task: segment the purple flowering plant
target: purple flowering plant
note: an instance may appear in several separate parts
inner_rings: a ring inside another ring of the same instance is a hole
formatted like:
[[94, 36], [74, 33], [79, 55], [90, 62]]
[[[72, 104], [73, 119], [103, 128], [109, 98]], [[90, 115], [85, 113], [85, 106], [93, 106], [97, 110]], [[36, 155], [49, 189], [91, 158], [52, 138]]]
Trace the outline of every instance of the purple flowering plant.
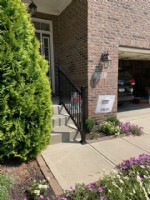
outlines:
[[93, 182], [95, 183], [91, 183], [88, 185], [82, 184], [78, 184], [76, 185], [74, 190], [72, 190], [66, 191], [65, 196], [63, 195], [60, 199], [60, 200], [64, 200], [64, 198], [66, 198], [65, 200], [79, 200], [84, 199], [91, 200], [89, 199], [100, 200], [107, 200], [107, 199], [105, 195], [105, 188], [98, 184], [100, 183], [96, 182]]
[[100, 126], [100, 131], [107, 135], [117, 135], [115, 136], [122, 134], [132, 135], [136, 135], [138, 136], [142, 134], [143, 132], [143, 127], [141, 127], [137, 125], [133, 124], [129, 122], [120, 122], [119, 119], [118, 120], [116, 116], [111, 116], [107, 118], [106, 121], [103, 122]]
[[141, 135], [143, 132], [143, 127], [141, 127], [137, 125], [132, 124], [129, 122], [127, 122], [123, 123], [125, 122], [120, 122], [119, 124], [121, 131], [121, 133], [123, 133], [135, 135]]
[[116, 168], [120, 170], [123, 173], [127, 175], [135, 174], [139, 174], [143, 179], [144, 177], [145, 172], [147, 174], [148, 172], [150, 176], [150, 154], [142, 154], [137, 157], [139, 158], [132, 157], [128, 160], [123, 161], [122, 163], [117, 165]]

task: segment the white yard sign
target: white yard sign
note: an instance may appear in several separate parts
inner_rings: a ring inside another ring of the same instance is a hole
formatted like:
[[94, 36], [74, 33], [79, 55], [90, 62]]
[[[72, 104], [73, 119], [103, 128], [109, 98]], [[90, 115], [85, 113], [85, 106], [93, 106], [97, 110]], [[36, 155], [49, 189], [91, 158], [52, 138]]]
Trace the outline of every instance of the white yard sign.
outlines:
[[115, 98], [115, 95], [99, 95], [98, 102], [97, 101], [96, 111], [94, 112], [99, 113], [108, 113], [112, 111], [113, 106]]

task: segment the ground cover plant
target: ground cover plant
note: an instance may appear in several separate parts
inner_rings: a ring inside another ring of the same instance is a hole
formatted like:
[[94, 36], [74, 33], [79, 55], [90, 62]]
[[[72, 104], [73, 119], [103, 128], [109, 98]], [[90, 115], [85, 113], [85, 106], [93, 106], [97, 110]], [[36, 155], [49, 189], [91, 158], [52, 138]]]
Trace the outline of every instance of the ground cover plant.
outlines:
[[7, 200], [5, 199], [9, 200], [10, 199], [9, 192], [10, 189], [12, 185], [12, 182], [9, 177], [2, 175], [0, 175], [0, 200]]
[[30, 17], [26, 10], [26, 6], [19, 0], [4, 0], [0, 2], [0, 89], [0, 142], [0, 162], [6, 158], [14, 157], [23, 160], [36, 157], [41, 151], [48, 144], [50, 139], [51, 125], [52, 107], [50, 97], [51, 92], [48, 78], [46, 74], [48, 70], [48, 64], [40, 54], [39, 51], [39, 44], [35, 36], [35, 32], [31, 22]]

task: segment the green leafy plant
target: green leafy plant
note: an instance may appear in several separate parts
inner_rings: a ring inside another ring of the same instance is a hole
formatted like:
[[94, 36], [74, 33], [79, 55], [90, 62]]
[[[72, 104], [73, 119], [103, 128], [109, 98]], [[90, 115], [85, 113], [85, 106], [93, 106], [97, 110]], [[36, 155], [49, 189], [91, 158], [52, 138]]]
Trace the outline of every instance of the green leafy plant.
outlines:
[[143, 131], [142, 129], [144, 128], [137, 126], [139, 125], [134, 125], [134, 124], [130, 126], [130, 130], [133, 135], [140, 135], [144, 132]]
[[119, 122], [120, 122], [118, 118], [115, 116], [110, 116], [105, 120], [108, 122], [110, 122], [117, 126], [118, 124], [119, 126]]
[[41, 180], [37, 182], [35, 179], [31, 186], [29, 190], [26, 192], [27, 198], [28, 199], [35, 200], [44, 199], [44, 197], [47, 193], [47, 190], [49, 187], [46, 181], [47, 180]]
[[90, 135], [90, 140], [96, 140], [98, 137], [98, 133], [94, 133]]
[[46, 74], [48, 70], [48, 62], [39, 54], [39, 43], [36, 38], [33, 26], [29, 15], [26, 10], [26, 6], [19, 0], [4, 0], [0, 2], [0, 74], [0, 120], [0, 161], [6, 158], [15, 157], [24, 160], [35, 157], [49, 144], [50, 138], [51, 127], [52, 105], [50, 95], [51, 94], [49, 80]]
[[86, 119], [85, 123], [86, 127], [86, 131], [89, 132], [92, 130], [95, 125], [95, 119], [89, 118], [91, 119]]
[[107, 135], [117, 135], [115, 136], [120, 135], [121, 131], [120, 132], [120, 127], [115, 125], [115, 124], [111, 122], [107, 122], [107, 121], [103, 123], [100, 125], [100, 131], [101, 131]]
[[9, 200], [10, 199], [9, 192], [10, 187], [11, 189], [12, 182], [9, 177], [2, 175], [0, 175], [0, 200], [7, 200], [5, 199]]

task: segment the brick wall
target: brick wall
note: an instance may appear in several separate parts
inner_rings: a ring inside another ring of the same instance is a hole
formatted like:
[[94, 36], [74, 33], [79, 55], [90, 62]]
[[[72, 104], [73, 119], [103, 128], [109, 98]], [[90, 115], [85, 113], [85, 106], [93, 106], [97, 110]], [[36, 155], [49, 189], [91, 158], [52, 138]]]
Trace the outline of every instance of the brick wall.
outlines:
[[[38, 18], [49, 19], [53, 21], [55, 67], [59, 66], [63, 67], [66, 72], [74, 83], [79, 87], [82, 85], [88, 86], [87, 93], [87, 109], [88, 117], [93, 117], [99, 121], [111, 114], [116, 114], [117, 108], [118, 64], [119, 46], [133, 47], [150, 49], [150, 1], [132, 0], [87, 0], [72, 0], [72, 3], [58, 16], [49, 15], [40, 13], [37, 16]], [[99, 95], [115, 95], [116, 99], [113, 108], [112, 113], [104, 114], [95, 114], [96, 105]], [[108, 50], [112, 59], [112, 67], [107, 69], [101, 68], [100, 63], [100, 57], [103, 52]], [[101, 77], [95, 88], [91, 87], [91, 79], [96, 67], [99, 67], [101, 72], [107, 76], [105, 77]], [[55, 70], [56, 78], [56, 89], [57, 87], [57, 70]]]
[[75, 84], [79, 87], [82, 85], [87, 85], [87, 1], [85, 0], [73, 0], [71, 4], [63, 11], [59, 17], [59, 30], [60, 42], [59, 57], [59, 61], [60, 65]]
[[[89, 117], [94, 117], [98, 120], [103, 119], [108, 115], [116, 113], [117, 109], [117, 98], [118, 60], [118, 46], [131, 46], [150, 49], [150, 1], [132, 0], [131, 1], [127, 0], [117, 0], [88, 0], [88, 113]], [[112, 59], [112, 67], [108, 69], [102, 69], [101, 71], [108, 74], [106, 79], [101, 78], [95, 88], [92, 88], [90, 84], [91, 78], [96, 66], [100, 64], [100, 54], [107, 50], [108, 50]], [[115, 95], [116, 98], [112, 113], [106, 114], [95, 114], [95, 110], [99, 94], [104, 95]]]

